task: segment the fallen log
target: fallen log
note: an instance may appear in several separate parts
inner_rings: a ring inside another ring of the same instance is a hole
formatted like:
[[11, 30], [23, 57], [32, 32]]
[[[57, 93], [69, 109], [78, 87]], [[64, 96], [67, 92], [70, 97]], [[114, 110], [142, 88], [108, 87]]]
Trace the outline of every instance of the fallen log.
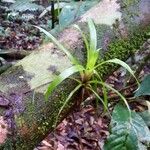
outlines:
[[[63, 103], [69, 94], [76, 86], [76, 82], [69, 79], [65, 80], [50, 96], [48, 101], [44, 101], [44, 94], [50, 82], [54, 79], [55, 75], [72, 65], [67, 56], [51, 43], [43, 45], [36, 51], [27, 56], [0, 76], [0, 125], [1, 123], [0, 129], [1, 133], [0, 138], [1, 149], [28, 150], [32, 150], [48, 133], [54, 129], [53, 125], [54, 125], [56, 117]], [[117, 0], [103, 0], [81, 17], [76, 23], [88, 34], [87, 27], [87, 18], [93, 18], [97, 28], [98, 40], [99, 47], [103, 47], [103, 52], [101, 52], [101, 56], [98, 61], [99, 62], [113, 58], [117, 58], [125, 60], [132, 54], [139, 49], [140, 46], [145, 42], [147, 38], [146, 34], [150, 31], [148, 27], [150, 23], [150, 19], [149, 15], [150, 11], [150, 1], [141, 0], [140, 2], [135, 2], [127, 4], [123, 1], [120, 0], [120, 4], [115, 1]], [[75, 55], [84, 63], [86, 59], [86, 51], [83, 44], [80, 33], [72, 27], [69, 27], [58, 35], [58, 39]], [[59, 122], [70, 112], [80, 95], [80, 91], [79, 90], [67, 106], [65, 108], [59, 118]], [[98, 71], [101, 75], [103, 79], [115, 70], [117, 66], [109, 64], [98, 69]], [[137, 9], [138, 10], [138, 17], [135, 12]], [[130, 8], [133, 8], [134, 12], [132, 12]]]

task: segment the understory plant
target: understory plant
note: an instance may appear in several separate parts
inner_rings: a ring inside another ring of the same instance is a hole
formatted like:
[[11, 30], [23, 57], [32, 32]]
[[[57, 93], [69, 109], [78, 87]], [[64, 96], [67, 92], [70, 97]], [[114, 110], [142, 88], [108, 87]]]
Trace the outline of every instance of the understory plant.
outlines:
[[[83, 96], [84, 95], [86, 90], [87, 91], [95, 95], [97, 99], [101, 101], [104, 107], [104, 110], [108, 110], [107, 89], [110, 90], [114, 91], [124, 102], [128, 109], [128, 110], [130, 114], [130, 109], [128, 104], [124, 96], [115, 89], [105, 82], [104, 82], [99, 74], [99, 72], [97, 72], [97, 68], [108, 63], [113, 63], [121, 65], [123, 67], [129, 71], [129, 72], [136, 80], [138, 82], [131, 68], [124, 62], [116, 58], [104, 61], [98, 64], [97, 63], [98, 58], [100, 58], [100, 50], [102, 49], [97, 49], [97, 36], [96, 29], [94, 23], [90, 18], [88, 21], [89, 35], [88, 37], [83, 33], [78, 25], [74, 25], [74, 26], [81, 34], [82, 35], [87, 53], [87, 57], [86, 64], [84, 65], [74, 56], [53, 36], [48, 32], [42, 28], [37, 26], [36, 27], [46, 34], [57, 47], [65, 53], [71, 61], [72, 65], [71, 67], [66, 69], [55, 78], [50, 84], [45, 94], [45, 98], [47, 101], [49, 97], [53, 90], [63, 81], [68, 78], [72, 75], [76, 73], [80, 73], [80, 78], [70, 78], [74, 80], [78, 83], [77, 85], [70, 93], [67, 98], [64, 102], [59, 111], [58, 116], [57, 114], [55, 125], [57, 124], [58, 118], [61, 113], [69, 101], [72, 97], [77, 91], [81, 90]], [[101, 86], [104, 95], [102, 99], [97, 92], [97, 86]]]
[[139, 112], [131, 111], [131, 116], [129, 113], [127, 109], [123, 105], [117, 104], [114, 108], [113, 113], [112, 111], [112, 116], [110, 124], [110, 134], [105, 142], [103, 149], [106, 150], [111, 150], [109, 149], [116, 150], [124, 149], [131, 150], [145, 150], [150, 149], [150, 129], [149, 131], [150, 123], [150, 107], [149, 103], [150, 89], [150, 74], [144, 76], [144, 78], [140, 84], [139, 88], [136, 91], [134, 95], [134, 101], [139, 102], [141, 101], [143, 103], [144, 101], [147, 105], [147, 110], [143, 110]]

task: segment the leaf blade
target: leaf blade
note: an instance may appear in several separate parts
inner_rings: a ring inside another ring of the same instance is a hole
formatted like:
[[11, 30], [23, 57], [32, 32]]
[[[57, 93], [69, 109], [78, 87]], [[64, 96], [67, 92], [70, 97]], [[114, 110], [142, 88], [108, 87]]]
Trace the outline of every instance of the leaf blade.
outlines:
[[84, 69], [84, 67], [80, 65], [74, 65], [76, 66], [71, 66], [73, 67], [68, 68], [65, 70], [52, 81], [53, 82], [49, 84], [51, 85], [49, 85], [45, 94], [45, 99], [48, 100], [48, 98], [51, 93], [56, 87], [57, 86], [66, 79], [70, 76], [77, 72], [83, 71]]
[[[135, 112], [132, 111], [131, 114], [131, 118], [130, 120], [130, 115], [128, 114], [128, 110], [123, 106], [121, 104], [117, 104], [119, 105], [116, 105], [113, 111], [112, 118], [110, 126], [111, 126], [111, 133], [104, 146], [104, 150], [115, 149], [115, 150], [126, 149], [135, 150], [139, 150], [142, 148], [140, 147], [145, 148], [141, 150], [146, 150], [146, 146], [144, 145], [143, 144], [144, 140], [148, 142], [150, 142], [150, 132], [148, 128], [141, 117]], [[145, 128], [143, 133], [143, 127]], [[121, 145], [118, 147], [116, 146]], [[146, 139], [145, 137], [146, 135]], [[133, 121], [130, 121], [131, 120]]]
[[54, 124], [54, 127], [56, 127], [58, 119], [58, 118], [65, 107], [71, 98], [75, 93], [77, 91], [81, 88], [82, 84], [78, 84], [80, 85], [76, 86], [74, 90], [72, 90], [67, 98], [60, 109], [56, 118], [56, 120]]
[[135, 93], [135, 97], [137, 97], [145, 95], [150, 95], [150, 74], [145, 77], [140, 85], [140, 86], [136, 92]]
[[58, 45], [56, 46], [66, 54], [73, 64], [78, 65], [80, 64], [74, 56], [60, 43], [59, 42], [54, 36], [44, 29], [40, 27], [36, 26], [33, 26], [37, 28], [50, 38], [55, 45]]

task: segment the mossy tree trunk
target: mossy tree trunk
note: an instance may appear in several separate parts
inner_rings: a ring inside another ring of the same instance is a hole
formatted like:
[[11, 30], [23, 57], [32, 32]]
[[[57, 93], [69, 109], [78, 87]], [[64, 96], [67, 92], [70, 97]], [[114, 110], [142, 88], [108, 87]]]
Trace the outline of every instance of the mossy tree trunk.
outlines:
[[[65, 80], [52, 94], [47, 102], [44, 99], [44, 94], [49, 84], [54, 78], [56, 74], [58, 74], [71, 65], [71, 63], [67, 57], [51, 43], [43, 45], [37, 50], [17, 63], [17, 64], [9, 69], [0, 76], [0, 106], [1, 104], [0, 113], [1, 117], [0, 120], [0, 124], [3, 124], [3, 129], [1, 126], [2, 136], [0, 137], [1, 149], [32, 150], [49, 132], [53, 130], [53, 125], [57, 115], [63, 103], [70, 92], [75, 88], [76, 84], [75, 82], [69, 79]], [[99, 47], [104, 48], [99, 58], [98, 62], [113, 58], [117, 58], [125, 60], [139, 48], [143, 44], [146, 39], [146, 35], [150, 21], [149, 14], [150, 10], [146, 7], [150, 5], [150, 2], [142, 0], [138, 3], [130, 3], [129, 5], [125, 5], [125, 1], [118, 3], [114, 0], [103, 0], [81, 17], [76, 23], [80, 25], [84, 31], [88, 34], [87, 23], [87, 18], [93, 18], [97, 27], [98, 41]], [[69, 27], [57, 36], [59, 41], [63, 43], [72, 53], [78, 57], [78, 59], [84, 63], [86, 59], [86, 54], [80, 34], [73, 27]], [[108, 65], [98, 69], [98, 71], [101, 75], [104, 78], [115, 70], [117, 66]], [[67, 105], [59, 119], [60, 121], [68, 114], [75, 103], [79, 93], [76, 93], [71, 102]], [[138, 11], [139, 15], [134, 18], [130, 18], [130, 15], [136, 14], [129, 9], [130, 6], [137, 8], [133, 11]], [[120, 3], [123, 7], [120, 11]]]

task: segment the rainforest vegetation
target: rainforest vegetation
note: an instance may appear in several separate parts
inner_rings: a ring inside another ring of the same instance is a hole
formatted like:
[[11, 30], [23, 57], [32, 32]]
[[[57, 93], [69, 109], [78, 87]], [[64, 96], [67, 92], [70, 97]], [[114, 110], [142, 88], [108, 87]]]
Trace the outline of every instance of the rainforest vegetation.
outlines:
[[150, 148], [150, 15], [150, 0], [1, 0], [0, 3], [0, 150], [146, 150]]

